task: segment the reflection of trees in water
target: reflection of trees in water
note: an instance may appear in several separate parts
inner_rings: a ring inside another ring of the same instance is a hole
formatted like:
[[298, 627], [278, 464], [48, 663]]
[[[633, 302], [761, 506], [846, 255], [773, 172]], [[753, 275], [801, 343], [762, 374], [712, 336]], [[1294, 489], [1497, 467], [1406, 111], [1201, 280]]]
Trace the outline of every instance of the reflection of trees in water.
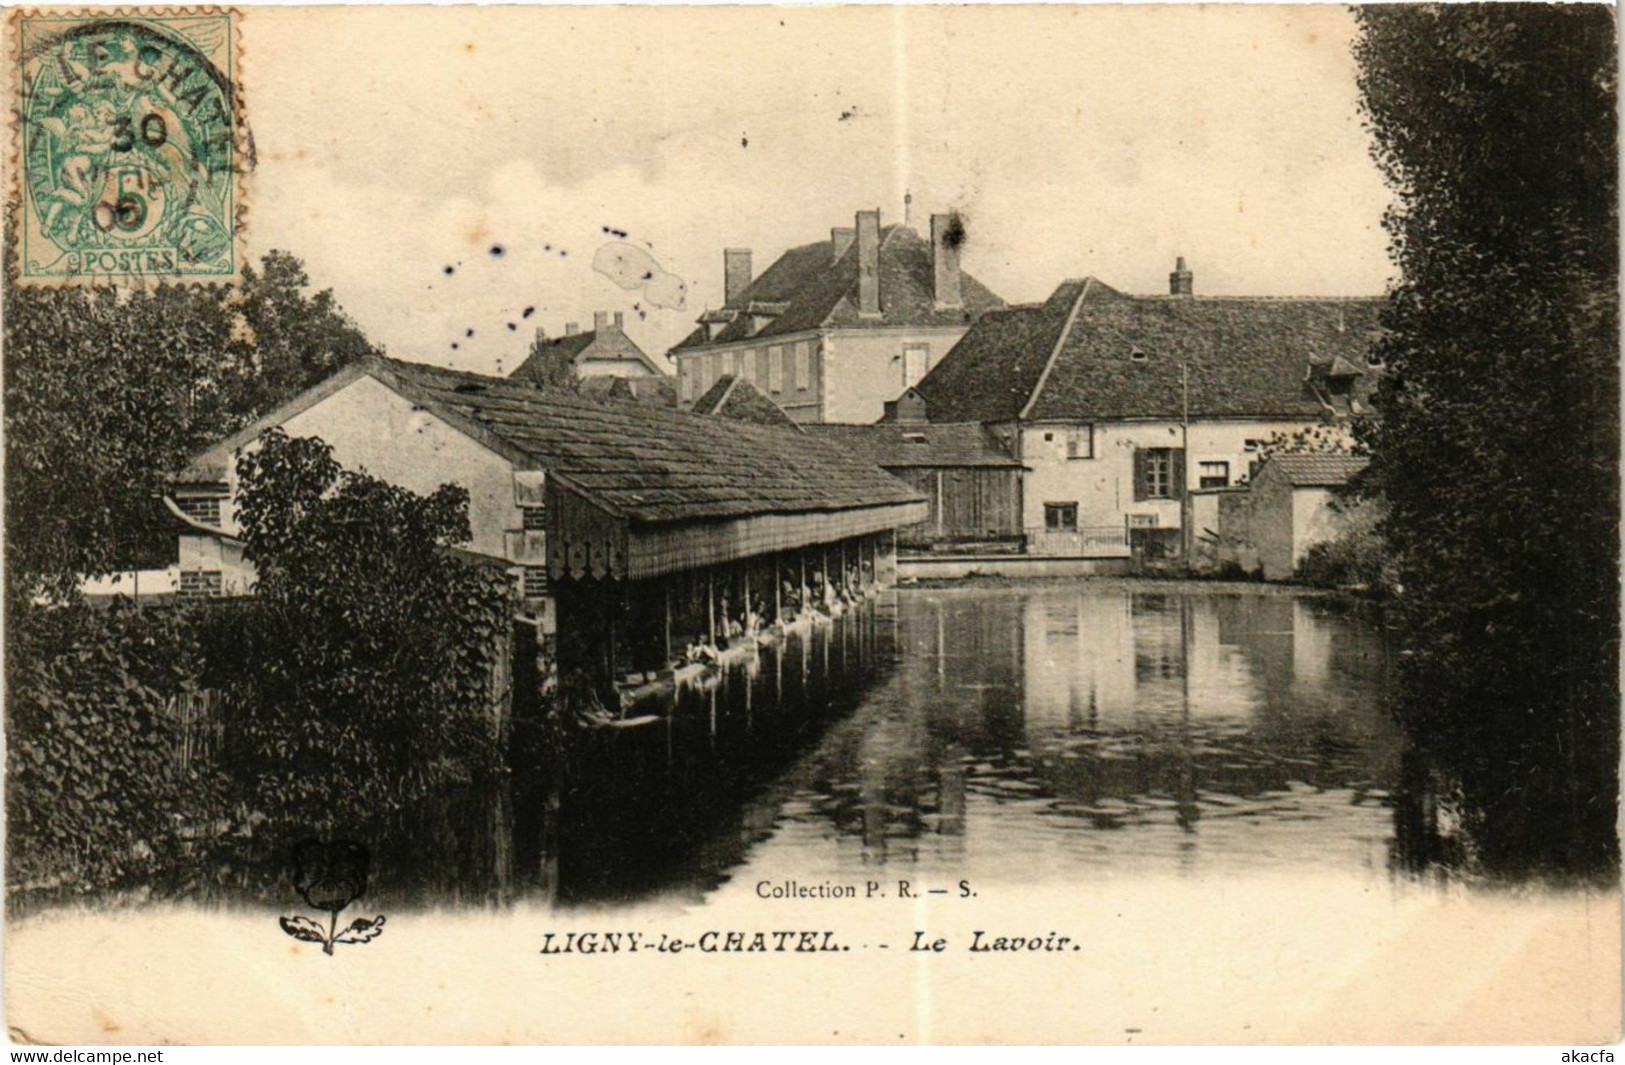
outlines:
[[[1415, 870], [1435, 865], [1494, 878], [1608, 879], [1617, 875], [1619, 854], [1616, 820], [1619, 746], [1617, 692], [1597, 693], [1588, 701], [1562, 690], [1562, 677], [1519, 678], [1514, 684], [1415, 665], [1401, 670], [1395, 709], [1407, 739], [1396, 803], [1394, 856], [1397, 865]], [[1557, 688], [1555, 692], [1534, 689], [1543, 684]]]
[[[1336, 846], [1355, 820], [1316, 825], [1330, 808], [1314, 796], [1335, 793], [1330, 806], [1393, 804], [1392, 863], [1399, 870], [1500, 868], [1552, 869], [1543, 813], [1526, 809], [1524, 821], [1503, 821], [1496, 803], [1526, 807], [1534, 793], [1514, 780], [1533, 763], [1528, 751], [1465, 757], [1457, 750], [1497, 724], [1439, 734], [1432, 748], [1404, 738], [1394, 722], [1387, 640], [1379, 614], [1341, 601], [1262, 595], [1135, 596], [1091, 589], [900, 593], [895, 614], [873, 617], [862, 627], [799, 639], [708, 692], [694, 695], [671, 720], [591, 757], [567, 797], [559, 872], [562, 899], [587, 901], [677, 890], [697, 899], [750, 859], [754, 847], [784, 830], [858, 849], [865, 864], [957, 861], [989, 840], [966, 837], [968, 815], [1001, 817], [993, 830], [1034, 831], [1030, 817], [1062, 818], [1086, 833], [1163, 825], [1184, 833], [1180, 861], [1197, 847], [1250, 847], [1228, 827], [1243, 822], [1278, 825], [1278, 839]], [[522, 822], [536, 799], [516, 794], [514, 863], [525, 877], [535, 865]], [[478, 867], [502, 861], [494, 853], [465, 859]]]

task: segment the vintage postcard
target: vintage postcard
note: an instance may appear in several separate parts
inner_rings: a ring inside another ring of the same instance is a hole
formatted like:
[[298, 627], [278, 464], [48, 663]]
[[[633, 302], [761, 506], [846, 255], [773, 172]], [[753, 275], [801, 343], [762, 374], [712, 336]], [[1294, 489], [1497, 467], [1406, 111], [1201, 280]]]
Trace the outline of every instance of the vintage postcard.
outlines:
[[1117, 5], [264, 7], [18, 7], [7, 13], [4, 337], [6, 1023], [15, 1044], [1558, 1044], [1591, 1053], [1620, 1039], [1618, 161], [1615, 9], [1600, 5]]

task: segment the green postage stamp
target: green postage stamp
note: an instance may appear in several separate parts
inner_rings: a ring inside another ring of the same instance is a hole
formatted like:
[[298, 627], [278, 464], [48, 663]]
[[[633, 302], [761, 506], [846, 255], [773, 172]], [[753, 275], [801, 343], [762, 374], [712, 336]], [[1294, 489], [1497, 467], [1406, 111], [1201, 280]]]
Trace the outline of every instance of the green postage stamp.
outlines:
[[12, 18], [16, 44], [14, 158], [19, 211], [10, 231], [18, 278], [24, 284], [100, 284], [151, 281], [230, 281], [238, 275], [246, 135], [239, 84], [237, 12], [217, 8], [124, 9], [16, 12]]

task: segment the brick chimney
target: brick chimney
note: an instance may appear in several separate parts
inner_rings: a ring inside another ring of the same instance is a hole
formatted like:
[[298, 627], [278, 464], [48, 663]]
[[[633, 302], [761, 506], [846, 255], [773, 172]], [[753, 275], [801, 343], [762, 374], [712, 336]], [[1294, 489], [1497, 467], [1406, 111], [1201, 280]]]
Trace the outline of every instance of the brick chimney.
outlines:
[[565, 326], [565, 336], [575, 336], [579, 331], [579, 326], [577, 322], [567, 322]]
[[752, 281], [752, 251], [747, 248], [725, 248], [724, 253], [725, 279], [725, 303], [732, 306]]
[[880, 209], [857, 211], [855, 218], [856, 240], [858, 261], [859, 313], [865, 316], [879, 316], [881, 312], [878, 261], [880, 218]]
[[836, 227], [831, 229], [831, 245], [832, 261], [838, 260], [850, 248], [854, 241], [856, 233], [855, 229], [851, 227]]
[[609, 313], [606, 311], [598, 311], [594, 313], [594, 331], [600, 333], [606, 331], [609, 323]]
[[624, 331], [624, 313], [618, 311], [613, 313], [613, 328], [615, 332], [620, 332]]
[[953, 214], [931, 214], [931, 234], [933, 249], [933, 291], [935, 305], [940, 308], [957, 308], [963, 305], [959, 256], [959, 249], [964, 239], [964, 226], [958, 216]]
[[1170, 294], [1176, 296], [1193, 296], [1193, 273], [1187, 268], [1185, 259], [1180, 255], [1176, 260], [1175, 270], [1169, 275]]

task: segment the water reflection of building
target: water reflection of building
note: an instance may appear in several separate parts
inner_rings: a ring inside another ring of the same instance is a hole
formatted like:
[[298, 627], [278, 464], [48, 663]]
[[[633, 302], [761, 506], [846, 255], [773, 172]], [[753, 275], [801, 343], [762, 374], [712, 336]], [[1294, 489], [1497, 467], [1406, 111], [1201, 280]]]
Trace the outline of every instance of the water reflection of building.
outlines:
[[[1394, 733], [1385, 716], [1380, 633], [1342, 606], [1285, 596], [1148, 594], [1086, 586], [1021, 590], [962, 589], [898, 592], [886, 639], [873, 643], [868, 680], [798, 729], [794, 706], [819, 704], [827, 684], [839, 683], [842, 641], [793, 649], [780, 664], [764, 659], [751, 701], [755, 716], [779, 715], [777, 734], [800, 737], [778, 748], [787, 768], [742, 804], [754, 813], [731, 814], [727, 787], [710, 802], [721, 829], [696, 832], [692, 815], [678, 809], [683, 868], [719, 862], [868, 878], [884, 865], [899, 865], [899, 875], [1065, 877], [1128, 863], [1188, 871], [1320, 863], [1386, 869], [1393, 816], [1384, 805], [1398, 769]], [[712, 737], [701, 713], [678, 746], [691, 752], [666, 792], [692, 808], [713, 791], [690, 784], [720, 772], [746, 782], [774, 772], [754, 748], [730, 740], [739, 699], [722, 688]], [[623, 764], [628, 781], [651, 771]]]
[[1140, 654], [1152, 652], [1139, 642], [1129, 597], [1067, 595], [1051, 597], [1033, 597], [1025, 600], [1021, 624], [1026, 633], [1024, 670], [1027, 680], [1024, 709], [1027, 720], [1049, 728], [1060, 722], [1069, 728], [1098, 728], [1102, 721], [1122, 717], [1134, 708]]

